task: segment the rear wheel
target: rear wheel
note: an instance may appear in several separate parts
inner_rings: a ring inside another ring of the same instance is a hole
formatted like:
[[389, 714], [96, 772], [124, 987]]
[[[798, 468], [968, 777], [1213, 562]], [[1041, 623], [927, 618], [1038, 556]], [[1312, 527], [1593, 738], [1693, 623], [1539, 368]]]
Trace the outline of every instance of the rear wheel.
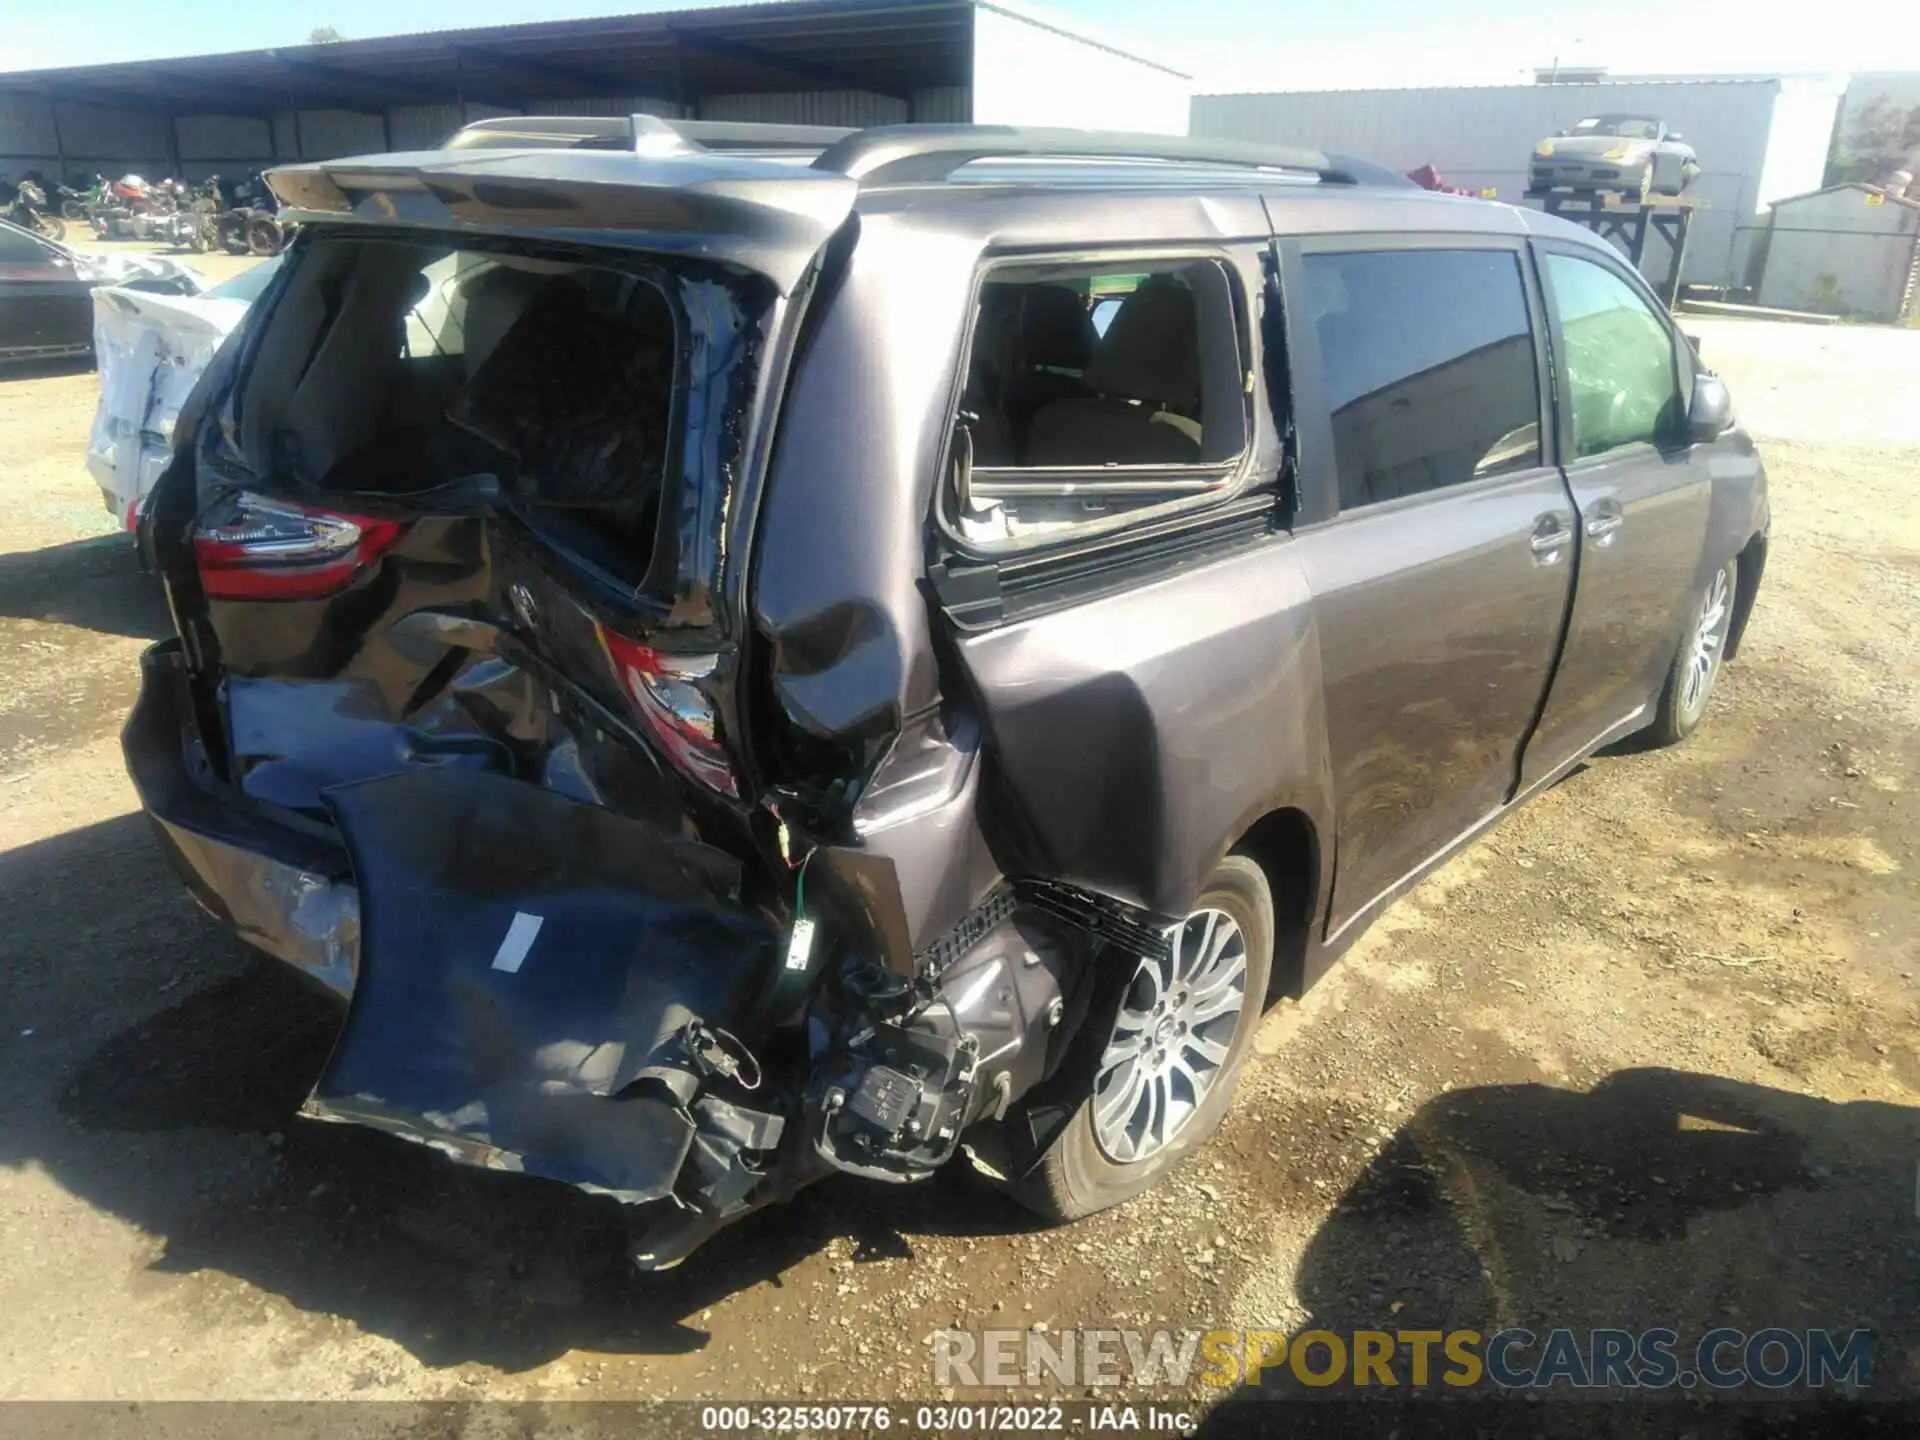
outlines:
[[248, 224], [246, 233], [247, 247], [250, 253], [259, 256], [270, 256], [278, 253], [283, 246], [283, 233], [278, 223], [270, 219], [260, 218], [252, 221]]
[[1272, 894], [1260, 866], [1245, 856], [1228, 856], [1210, 878], [1193, 912], [1175, 931], [1170, 955], [1142, 959], [1106, 1007], [1091, 1014], [1069, 1063], [1081, 1077], [1082, 1097], [1075, 1111], [1036, 1165], [1013, 1188], [1019, 1199], [1048, 1220], [1067, 1221], [1116, 1205], [1142, 1192], [1211, 1135], [1225, 1113], [1263, 1008], [1271, 968], [1275, 928]]
[[1676, 744], [1695, 731], [1704, 714], [1719, 673], [1731, 628], [1738, 576], [1737, 562], [1729, 561], [1713, 574], [1693, 611], [1661, 696], [1655, 720], [1645, 733], [1648, 744], [1655, 746]]

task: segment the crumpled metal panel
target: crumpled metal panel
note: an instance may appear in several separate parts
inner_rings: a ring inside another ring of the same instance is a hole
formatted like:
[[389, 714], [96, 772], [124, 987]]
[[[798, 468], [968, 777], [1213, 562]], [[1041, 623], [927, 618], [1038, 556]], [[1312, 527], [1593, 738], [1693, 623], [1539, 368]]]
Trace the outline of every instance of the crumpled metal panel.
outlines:
[[95, 349], [101, 394], [87, 445], [86, 466], [104, 492], [115, 518], [125, 525], [171, 459], [173, 435], [179, 412], [215, 352], [247, 313], [247, 301], [161, 295], [104, 285], [93, 292]]
[[735, 1022], [776, 962], [779, 936], [771, 921], [737, 907], [738, 864], [719, 851], [522, 782], [462, 769], [417, 770], [330, 790], [325, 797], [350, 852], [362, 907], [359, 982], [334, 1055], [303, 1110], [311, 1117], [360, 1123], [429, 1145], [467, 1163], [538, 1174], [639, 1203], [668, 1195], [694, 1141], [695, 1121], [673, 1096], [690, 1078], [682, 1036], [693, 1019], [721, 1028]]

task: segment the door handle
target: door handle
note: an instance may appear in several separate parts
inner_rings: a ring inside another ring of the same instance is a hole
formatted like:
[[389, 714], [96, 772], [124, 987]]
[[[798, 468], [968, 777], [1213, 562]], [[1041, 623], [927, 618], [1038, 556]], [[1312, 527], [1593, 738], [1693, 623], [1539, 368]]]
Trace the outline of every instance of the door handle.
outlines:
[[1624, 525], [1624, 515], [1617, 510], [1598, 510], [1585, 521], [1585, 531], [1588, 536], [1603, 544], [1607, 543], [1613, 534]]
[[[1530, 547], [1535, 556], [1541, 558], [1543, 562], [1550, 563], [1549, 557], [1557, 558], [1557, 553], [1571, 544], [1574, 538], [1573, 531], [1554, 520], [1552, 529], [1537, 528], [1530, 541]], [[1543, 526], [1549, 522], [1543, 521]]]

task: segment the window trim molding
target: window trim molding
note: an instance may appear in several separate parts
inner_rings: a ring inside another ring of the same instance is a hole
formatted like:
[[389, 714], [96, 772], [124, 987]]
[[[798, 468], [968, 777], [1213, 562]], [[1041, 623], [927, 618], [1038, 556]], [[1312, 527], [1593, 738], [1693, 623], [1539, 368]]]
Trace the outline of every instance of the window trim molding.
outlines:
[[[946, 427], [931, 501], [936, 556], [976, 565], [1034, 561], [1071, 560], [1082, 546], [1105, 546], [1131, 527], [1228, 504], [1257, 489], [1261, 429], [1257, 409], [1263, 395], [1257, 348], [1250, 335], [1253, 317], [1241, 255], [1234, 245], [1191, 241], [1052, 249], [989, 251], [975, 263], [966, 309], [966, 326], [945, 409]], [[1048, 533], [986, 546], [968, 539], [959, 530], [951, 502], [961, 406], [970, 373], [982, 291], [994, 271], [1015, 267], [1125, 267], [1146, 262], [1165, 269], [1200, 262], [1218, 264], [1226, 281], [1239, 360], [1242, 448], [1230, 459], [1189, 465], [1054, 467], [980, 466], [992, 475], [1035, 475], [1035, 499], [1096, 492], [1103, 483], [1113, 495], [1185, 489], [1162, 502]]]

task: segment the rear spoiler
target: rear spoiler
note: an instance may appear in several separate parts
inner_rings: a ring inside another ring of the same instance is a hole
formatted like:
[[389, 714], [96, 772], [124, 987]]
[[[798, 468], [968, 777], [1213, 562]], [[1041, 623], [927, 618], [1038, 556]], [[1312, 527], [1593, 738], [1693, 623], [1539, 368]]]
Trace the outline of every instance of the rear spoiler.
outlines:
[[594, 149], [636, 153], [668, 154], [723, 151], [818, 152], [858, 132], [846, 127], [720, 121], [670, 120], [647, 113], [616, 116], [502, 116], [465, 124], [441, 143], [448, 150], [515, 148]]
[[587, 242], [722, 262], [765, 274], [784, 293], [792, 291], [820, 248], [851, 212], [858, 186], [851, 178], [805, 167], [691, 148], [657, 153], [588, 148], [516, 149], [469, 148], [356, 157], [270, 170], [265, 178], [289, 218], [300, 223], [359, 224]]

